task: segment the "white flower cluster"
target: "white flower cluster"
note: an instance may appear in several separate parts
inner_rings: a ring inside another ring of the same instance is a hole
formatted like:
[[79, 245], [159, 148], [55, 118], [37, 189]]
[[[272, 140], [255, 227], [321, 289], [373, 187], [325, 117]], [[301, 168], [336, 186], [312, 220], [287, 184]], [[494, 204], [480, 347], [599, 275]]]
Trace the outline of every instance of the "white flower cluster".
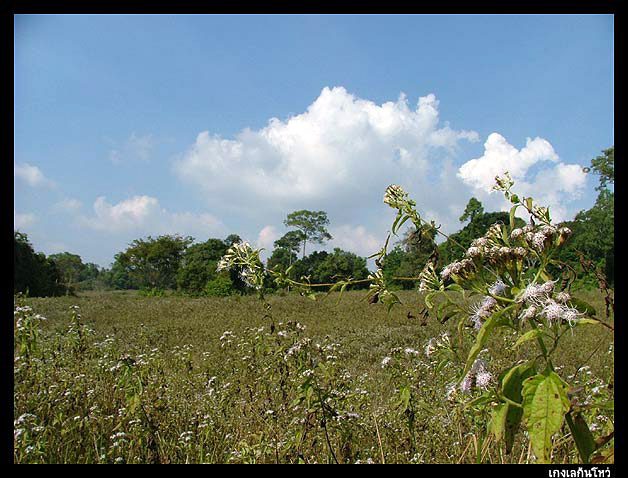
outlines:
[[408, 194], [404, 189], [397, 185], [393, 184], [386, 189], [383, 202], [391, 207], [395, 209], [401, 209], [407, 204], [408, 200], [407, 201]]
[[485, 389], [493, 382], [493, 376], [488, 370], [488, 364], [483, 358], [476, 359], [471, 368], [460, 384], [460, 390], [464, 393], [469, 392], [475, 382], [476, 387]]
[[234, 267], [238, 266], [242, 267], [239, 274], [240, 279], [248, 286], [260, 290], [263, 284], [263, 270], [259, 256], [259, 251], [254, 249], [248, 242], [241, 242], [232, 245], [218, 262], [216, 271], [230, 270]]
[[542, 284], [530, 283], [519, 295], [516, 300], [520, 303], [525, 303], [528, 307], [520, 314], [520, 319], [525, 320], [531, 319], [535, 317], [545, 318], [550, 324], [559, 323], [564, 320], [573, 325], [584, 315], [580, 312], [567, 304], [571, 297], [568, 293], [563, 291], [556, 294], [554, 298], [552, 296], [556, 281], [547, 281]]
[[474, 327], [478, 330], [482, 327], [483, 322], [489, 317], [494, 309], [497, 305], [497, 301], [493, 297], [485, 296], [483, 300], [477, 303], [472, 306], [472, 313], [470, 316], [470, 318], [473, 323]]
[[452, 275], [465, 276], [466, 273], [471, 273], [477, 269], [472, 259], [467, 258], [460, 261], [454, 262], [446, 266], [441, 272], [441, 278], [443, 282], [447, 280]]

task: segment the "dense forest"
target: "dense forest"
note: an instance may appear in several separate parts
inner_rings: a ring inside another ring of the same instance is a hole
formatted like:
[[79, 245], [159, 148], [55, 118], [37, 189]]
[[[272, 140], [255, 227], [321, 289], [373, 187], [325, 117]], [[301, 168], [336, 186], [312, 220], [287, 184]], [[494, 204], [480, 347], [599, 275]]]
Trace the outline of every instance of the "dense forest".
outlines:
[[[242, 240], [233, 233], [224, 239], [210, 238], [203, 242], [195, 242], [194, 238], [171, 235], [136, 239], [124, 250], [115, 255], [113, 264], [107, 269], [91, 263], [84, 263], [79, 255], [66, 252], [46, 256], [35, 251], [26, 234], [14, 231], [14, 291], [33, 296], [54, 296], [72, 294], [82, 290], [117, 290], [135, 289], [150, 295], [159, 295], [169, 290], [188, 295], [222, 296], [247, 293], [246, 283], [237, 270], [217, 271], [217, 263], [230, 246]], [[579, 286], [614, 285], [614, 146], [591, 161], [590, 171], [599, 175], [598, 198], [591, 209], [580, 211], [573, 220], [561, 223], [559, 227], [568, 227], [572, 232], [569, 242], [561, 249], [558, 260], [564, 263], [564, 269], [555, 273], [571, 272]], [[305, 280], [313, 284], [329, 283], [350, 277], [354, 280], [366, 279], [369, 274], [366, 259], [335, 247], [333, 252], [313, 251], [306, 255], [307, 242], [322, 244], [332, 238], [326, 228], [329, 223], [325, 212], [301, 210], [289, 214], [284, 223], [290, 230], [274, 243], [274, 249], [266, 264], [268, 268], [288, 270], [295, 279]], [[408, 230], [387, 255], [383, 265], [384, 274], [390, 279], [394, 277], [416, 277], [430, 257], [440, 268], [460, 258], [473, 239], [482, 235], [496, 222], [508, 223], [509, 217], [507, 212], [485, 212], [482, 203], [472, 197], [460, 217], [462, 228], [438, 245], [436, 229]], [[415, 288], [418, 282], [406, 280], [398, 282], [398, 288]], [[352, 288], [368, 287], [368, 282], [352, 285]], [[271, 293], [275, 285], [270, 283], [265, 285]]]

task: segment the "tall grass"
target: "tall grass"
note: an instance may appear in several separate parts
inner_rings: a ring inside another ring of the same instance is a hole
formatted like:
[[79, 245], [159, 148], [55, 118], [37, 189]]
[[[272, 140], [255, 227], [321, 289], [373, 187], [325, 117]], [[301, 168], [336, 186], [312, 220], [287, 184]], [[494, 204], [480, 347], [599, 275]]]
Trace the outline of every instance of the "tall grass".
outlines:
[[[403, 304], [387, 314], [384, 307], [367, 304], [361, 292], [348, 292], [315, 302], [297, 294], [267, 297], [273, 308], [274, 324], [265, 318], [255, 297], [198, 298], [148, 297], [130, 294], [94, 293], [71, 297], [31, 299], [15, 305], [32, 307], [20, 313], [30, 317], [28, 324], [36, 333], [32, 336], [16, 328], [14, 411], [15, 463], [445, 463], [470, 462], [514, 463], [530, 461], [529, 446], [523, 433], [509, 455], [489, 444], [484, 422], [464, 408], [460, 397], [447, 395], [451, 374], [423, 352], [429, 340], [451, 327], [428, 318], [426, 325], [420, 325], [421, 299], [413, 292], [399, 292]], [[576, 328], [556, 358], [557, 366], [583, 390], [582, 396], [613, 393], [613, 335], [602, 327], [584, 326]], [[505, 347], [503, 334], [494, 338], [494, 372], [523, 357], [522, 352]], [[565, 431], [566, 440], [557, 440], [552, 462], [577, 462], [577, 454]], [[612, 429], [613, 416], [594, 409], [590, 418], [595, 427]], [[586, 298], [603, 313], [603, 299], [597, 294]], [[30, 352], [20, 346], [22, 339], [32, 345]], [[467, 352], [460, 350], [462, 362]]]

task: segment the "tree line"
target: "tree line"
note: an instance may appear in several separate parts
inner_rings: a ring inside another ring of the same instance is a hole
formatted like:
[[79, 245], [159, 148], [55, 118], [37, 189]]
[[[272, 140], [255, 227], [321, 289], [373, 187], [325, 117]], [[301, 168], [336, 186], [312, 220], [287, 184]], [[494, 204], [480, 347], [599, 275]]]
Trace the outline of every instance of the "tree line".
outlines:
[[[14, 231], [14, 291], [34, 296], [53, 296], [71, 294], [81, 290], [106, 289], [138, 289], [147, 294], [161, 294], [166, 290], [175, 290], [184, 294], [219, 296], [248, 293], [246, 285], [238, 270], [217, 272], [217, 263], [231, 245], [242, 241], [238, 234], [231, 234], [224, 239], [212, 238], [197, 244], [191, 236], [166, 235], [136, 239], [122, 252], [116, 254], [110, 268], [102, 268], [92, 263], [83, 263], [80, 256], [66, 252], [49, 255], [35, 252], [25, 233]], [[602, 276], [609, 286], [614, 285], [614, 192], [609, 186], [614, 185], [614, 146], [591, 161], [590, 170], [599, 175], [598, 196], [593, 208], [578, 213], [574, 219], [559, 224], [572, 230], [572, 235], [558, 257], [584, 286], [596, 286]], [[301, 210], [289, 214], [284, 222], [289, 231], [276, 241], [265, 267], [287, 271], [293, 279], [314, 284], [330, 283], [343, 279], [361, 280], [368, 277], [367, 259], [335, 247], [333, 252], [313, 251], [306, 255], [307, 244], [323, 244], [333, 238], [327, 229], [329, 222], [326, 212]], [[471, 198], [459, 219], [463, 227], [440, 244], [436, 242], [436, 228], [409, 229], [386, 256], [381, 268], [388, 279], [416, 277], [429, 259], [440, 267], [460, 259], [474, 238], [481, 236], [496, 222], [509, 223], [507, 212], [485, 212], [480, 200]], [[418, 280], [399, 280], [399, 288], [416, 288]], [[352, 288], [368, 287], [368, 282], [352, 285]], [[264, 284], [270, 293], [275, 284]]]

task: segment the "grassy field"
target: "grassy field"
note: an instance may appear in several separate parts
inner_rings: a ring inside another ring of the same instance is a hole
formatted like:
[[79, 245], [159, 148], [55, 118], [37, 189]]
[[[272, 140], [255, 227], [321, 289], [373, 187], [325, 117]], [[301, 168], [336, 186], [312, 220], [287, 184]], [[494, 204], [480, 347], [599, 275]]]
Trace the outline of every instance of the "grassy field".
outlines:
[[[428, 340], [448, 330], [455, 339], [455, 323], [441, 324], [431, 317], [422, 326], [420, 298], [415, 292], [399, 293], [404, 304], [387, 313], [384, 306], [366, 304], [363, 292], [347, 292], [316, 301], [294, 294], [270, 296], [272, 322], [256, 298], [251, 296], [222, 298], [144, 297], [130, 293], [89, 293], [76, 297], [26, 299], [26, 304], [47, 320], [33, 319], [29, 349], [16, 348], [14, 370], [15, 463], [402, 463], [525, 463], [532, 460], [526, 434], [520, 432], [512, 452], [507, 455], [500, 444], [493, 444], [482, 419], [463, 406], [474, 395], [446, 394], [466, 356], [468, 344], [457, 349], [458, 361], [442, 364], [423, 353]], [[568, 381], [584, 388], [583, 396], [611, 395], [614, 373], [613, 333], [596, 324], [576, 328], [556, 354], [557, 371]], [[525, 348], [512, 350], [510, 337], [503, 332], [488, 344], [491, 370], [496, 377], [506, 365], [531, 356]], [[578, 462], [575, 448], [566, 431], [555, 439], [553, 462]], [[588, 420], [597, 433], [613, 430], [613, 417], [600, 410], [592, 410]], [[600, 294], [581, 292], [601, 313], [605, 309]], [[405, 386], [411, 392], [404, 405], [398, 391]]]

